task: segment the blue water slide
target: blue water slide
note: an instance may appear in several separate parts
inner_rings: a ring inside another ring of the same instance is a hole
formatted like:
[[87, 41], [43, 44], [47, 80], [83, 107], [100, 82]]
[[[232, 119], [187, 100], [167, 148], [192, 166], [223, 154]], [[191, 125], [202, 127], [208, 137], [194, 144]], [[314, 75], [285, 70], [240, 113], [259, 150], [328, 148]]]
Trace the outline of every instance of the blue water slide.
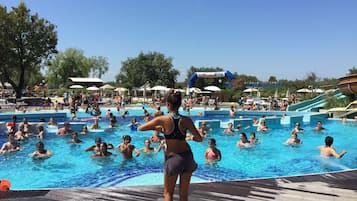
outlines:
[[[288, 106], [287, 111], [291, 111], [310, 112], [316, 112], [326, 104], [326, 100], [325, 99], [327, 95], [328, 94], [324, 93], [312, 99], [300, 102], [296, 104], [290, 105]], [[333, 92], [335, 97], [339, 99], [346, 97], [341, 93], [342, 92], [338, 89]]]

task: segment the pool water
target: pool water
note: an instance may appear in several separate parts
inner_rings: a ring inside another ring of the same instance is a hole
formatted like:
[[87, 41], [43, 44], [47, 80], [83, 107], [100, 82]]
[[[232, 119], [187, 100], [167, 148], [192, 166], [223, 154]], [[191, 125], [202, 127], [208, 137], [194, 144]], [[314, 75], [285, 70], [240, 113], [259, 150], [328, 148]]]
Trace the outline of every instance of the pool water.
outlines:
[[[354, 121], [343, 125], [338, 121], [329, 120], [324, 122], [325, 131], [318, 133], [312, 131], [314, 126], [307, 123], [301, 126], [306, 130], [298, 136], [304, 143], [300, 146], [288, 146], [283, 144], [290, 136], [292, 127], [281, 125], [264, 134], [256, 133], [261, 143], [249, 149], [237, 148], [236, 143], [239, 139], [239, 133], [229, 136], [223, 134], [224, 128], [217, 128], [209, 132], [210, 136], [200, 143], [189, 141], [193, 151], [195, 159], [198, 164], [198, 169], [194, 172], [192, 182], [204, 182], [260, 178], [307, 174], [343, 170], [357, 168], [357, 134], [357, 125]], [[84, 143], [77, 145], [68, 143], [72, 136], [59, 137], [52, 133], [47, 133], [44, 140], [45, 148], [52, 151], [55, 155], [45, 160], [34, 160], [27, 156], [34, 151], [38, 139], [32, 138], [23, 144], [20, 152], [10, 154], [0, 155], [0, 162], [3, 167], [0, 173], [0, 179], [6, 178], [12, 182], [12, 189], [64, 188], [77, 187], [98, 187], [163, 184], [163, 165], [164, 161], [163, 152], [147, 155], [143, 153], [138, 157], [128, 161], [123, 161], [121, 154], [116, 150], [109, 150], [117, 156], [104, 159], [91, 159], [91, 152], [85, 152], [84, 149], [94, 144], [95, 137], [100, 136], [105, 142], [112, 143], [115, 147], [122, 142], [121, 137], [125, 134], [129, 134], [132, 138], [132, 143], [138, 148], [144, 147], [144, 140], [152, 135], [152, 131], [141, 132], [131, 131], [127, 126], [130, 122], [130, 117], [123, 120], [118, 117], [121, 126], [109, 132], [96, 132], [78, 136]], [[342, 159], [322, 159], [316, 146], [324, 145], [324, 138], [328, 135], [333, 136], [335, 140], [333, 145], [340, 153], [344, 148], [348, 152]], [[208, 146], [207, 141], [211, 136], [217, 140], [217, 147], [222, 151], [222, 160], [214, 164], [206, 164], [203, 155]], [[101, 127], [108, 127], [108, 119], [103, 117], [100, 123]], [[219, 119], [223, 122], [227, 122], [232, 120], [222, 117], [212, 117], [212, 119]], [[256, 127], [252, 126], [244, 131], [249, 136], [250, 131], [255, 131]], [[6, 138], [2, 135], [0, 142], [5, 142]], [[194, 116], [194, 120], [205, 118]], [[139, 122], [142, 122], [142, 117], [139, 117]], [[93, 122], [89, 120], [88, 125]], [[153, 147], [158, 146], [152, 143]], [[223, 127], [226, 123], [222, 123]]]

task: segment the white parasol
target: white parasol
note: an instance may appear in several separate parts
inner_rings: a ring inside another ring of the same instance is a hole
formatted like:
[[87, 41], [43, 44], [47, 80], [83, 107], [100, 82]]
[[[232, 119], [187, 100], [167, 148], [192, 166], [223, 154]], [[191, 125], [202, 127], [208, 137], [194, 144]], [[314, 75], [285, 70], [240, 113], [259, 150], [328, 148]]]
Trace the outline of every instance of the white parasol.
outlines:
[[85, 88], [81, 85], [72, 85], [68, 88], [75, 89], [80, 89]]
[[219, 87], [215, 86], [207, 86], [203, 88], [205, 89], [205, 90], [217, 92], [217, 91], [221, 91], [221, 89]]

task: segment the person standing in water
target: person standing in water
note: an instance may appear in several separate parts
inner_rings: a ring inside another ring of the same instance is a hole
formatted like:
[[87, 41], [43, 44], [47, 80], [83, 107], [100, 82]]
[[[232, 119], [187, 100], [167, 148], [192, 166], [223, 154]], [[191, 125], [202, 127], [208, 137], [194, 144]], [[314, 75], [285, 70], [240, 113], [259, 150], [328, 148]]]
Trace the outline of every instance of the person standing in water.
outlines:
[[175, 187], [178, 176], [180, 175], [180, 187], [179, 192], [181, 201], [188, 200], [188, 191], [192, 172], [197, 169], [197, 164], [194, 159], [193, 154], [189, 145], [186, 141], [186, 132], [190, 131], [194, 137], [192, 139], [197, 142], [201, 142], [202, 138], [195, 126], [191, 118], [179, 114], [179, 109], [181, 105], [182, 99], [180, 92], [175, 92], [172, 90], [167, 95], [166, 102], [166, 106], [169, 112], [169, 115], [159, 116], [146, 123], [138, 128], [139, 131], [154, 130], [158, 130], [163, 133], [166, 140], [164, 182], [164, 195], [165, 201], [172, 201]]
[[220, 161], [222, 157], [221, 155], [221, 151], [217, 148], [216, 147], [216, 140], [213, 138], [212, 138], [208, 140], [208, 144], [209, 146], [206, 150], [204, 156], [205, 159], [207, 163], [211, 163], [215, 162]]
[[325, 139], [325, 146], [318, 146], [318, 148], [320, 151], [320, 155], [323, 156], [327, 157], [334, 156], [337, 158], [341, 158], [348, 152], [344, 150], [339, 154], [337, 153], [334, 147], [332, 147], [333, 142], [333, 138], [331, 136], [327, 136]]

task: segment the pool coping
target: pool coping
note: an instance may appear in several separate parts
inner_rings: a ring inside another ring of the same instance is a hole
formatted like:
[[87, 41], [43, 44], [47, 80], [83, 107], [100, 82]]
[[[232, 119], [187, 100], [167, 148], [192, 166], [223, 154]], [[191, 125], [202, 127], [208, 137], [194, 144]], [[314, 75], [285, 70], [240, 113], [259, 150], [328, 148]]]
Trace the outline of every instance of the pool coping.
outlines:
[[[287, 176], [271, 178], [263, 178], [219, 182], [199, 183], [191, 183], [189, 193], [189, 199], [195, 201], [206, 200], [290, 200], [348, 200], [357, 200], [357, 169], [348, 170], [325, 173], [294, 176]], [[117, 187], [93, 188], [64, 188], [48, 189], [26, 190], [17, 190], [6, 192], [0, 192], [0, 199], [8, 201], [19, 200], [39, 200], [43, 201], [66, 200], [126, 200], [130, 201], [137, 200], [163, 200], [163, 185], [154, 185], [152, 186], [139, 186]], [[178, 185], [175, 191], [174, 199], [178, 200]]]

